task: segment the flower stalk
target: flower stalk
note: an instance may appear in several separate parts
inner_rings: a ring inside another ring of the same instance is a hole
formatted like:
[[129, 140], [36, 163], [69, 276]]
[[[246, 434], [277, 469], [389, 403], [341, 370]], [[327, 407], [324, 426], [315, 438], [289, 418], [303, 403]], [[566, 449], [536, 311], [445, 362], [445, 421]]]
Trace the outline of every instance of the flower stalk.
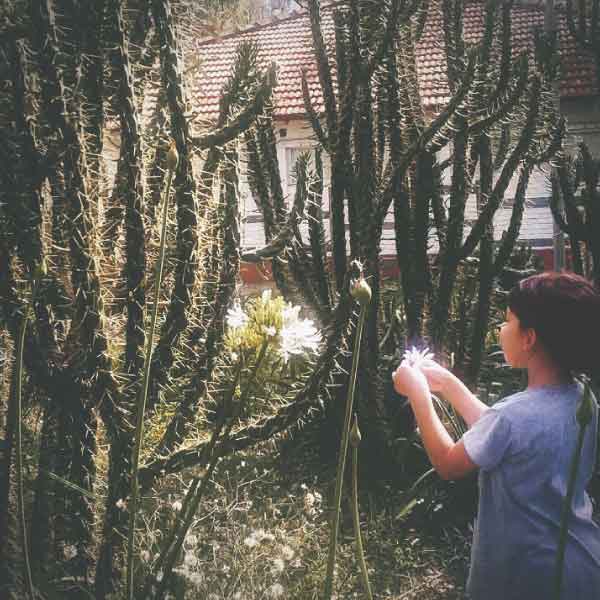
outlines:
[[351, 286], [351, 296], [360, 303], [360, 314], [354, 344], [352, 364], [346, 403], [345, 415], [339, 452], [334, 499], [327, 568], [324, 593], [324, 600], [330, 600], [333, 592], [335, 561], [340, 515], [342, 490], [349, 436], [353, 402], [356, 382], [362, 336], [367, 313], [371, 297], [371, 291], [367, 283], [361, 278]]
[[369, 580], [367, 567], [364, 555], [360, 526], [360, 521], [358, 497], [358, 449], [361, 439], [357, 416], [355, 412], [353, 426], [350, 435], [350, 443], [352, 447], [352, 511], [355, 539], [356, 557], [360, 567], [361, 577], [366, 596], [369, 600], [373, 600], [372, 592]]
[[45, 274], [45, 268], [42, 262], [42, 266], [37, 268], [33, 276], [31, 300], [25, 306], [18, 337], [16, 370], [15, 371], [16, 382], [15, 391], [16, 415], [16, 465], [19, 526], [22, 540], [22, 548], [27, 589], [30, 600], [35, 600], [35, 593], [31, 569], [25, 511], [23, 465], [22, 436], [22, 382], [25, 336], [30, 312], [38, 290], [41, 277]]
[[585, 380], [583, 395], [577, 410], [577, 420], [579, 427], [577, 442], [575, 451], [572, 459], [569, 476], [566, 497], [563, 505], [556, 562], [554, 588], [554, 600], [560, 600], [561, 596], [564, 570], [564, 564], [566, 547], [568, 532], [568, 523], [571, 511], [577, 476], [586, 430], [592, 419], [593, 413], [593, 403], [591, 390], [589, 382]]
[[168, 204], [172, 179], [178, 163], [178, 154], [173, 141], [167, 155], [167, 184], [163, 201], [163, 207], [159, 256], [157, 263], [152, 317], [146, 345], [144, 363], [143, 380], [137, 405], [133, 452], [132, 453], [131, 494], [129, 505], [129, 519], [127, 557], [127, 584], [126, 597], [130, 600], [134, 599], [134, 542], [137, 506], [139, 493], [139, 482], [138, 478], [139, 462], [142, 447], [144, 431], [144, 416], [148, 393], [150, 368], [155, 329], [157, 318], [160, 292], [166, 252], [166, 243]]

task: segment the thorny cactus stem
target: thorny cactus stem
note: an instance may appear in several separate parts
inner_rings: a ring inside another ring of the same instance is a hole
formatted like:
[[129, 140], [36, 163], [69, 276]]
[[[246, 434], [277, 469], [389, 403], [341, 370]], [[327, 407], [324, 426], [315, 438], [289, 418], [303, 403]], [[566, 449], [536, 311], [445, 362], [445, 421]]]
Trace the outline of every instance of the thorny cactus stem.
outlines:
[[371, 292], [368, 285], [362, 278], [351, 285], [351, 294], [360, 304], [360, 314], [355, 339], [350, 377], [347, 395], [346, 408], [339, 453], [333, 509], [333, 515], [331, 527], [328, 561], [325, 583], [324, 600], [330, 600], [332, 595], [334, 578], [335, 559], [341, 506], [341, 498], [349, 435], [355, 386], [356, 382], [362, 335], [371, 297]]
[[149, 375], [155, 328], [157, 318], [162, 276], [165, 259], [168, 206], [168, 202], [173, 174], [177, 168], [178, 160], [177, 151], [173, 140], [167, 156], [167, 166], [168, 170], [166, 191], [163, 201], [163, 208], [159, 256], [156, 268], [156, 275], [152, 316], [146, 346], [142, 387], [137, 407], [136, 424], [132, 457], [131, 492], [131, 498], [129, 504], [129, 520], [127, 558], [127, 599], [133, 600], [134, 589], [133, 585], [134, 571], [134, 540], [137, 504], [139, 491], [138, 470], [144, 430], [144, 414], [148, 391]]
[[22, 446], [22, 380], [24, 347], [29, 315], [36, 296], [40, 280], [44, 273], [45, 268], [43, 264], [35, 270], [33, 277], [31, 300], [25, 306], [18, 338], [17, 357], [15, 376], [16, 380], [15, 396], [16, 410], [16, 464], [19, 526], [22, 539], [22, 546], [25, 572], [28, 594], [31, 600], [35, 600], [35, 594], [31, 570], [28, 542], [27, 526], [25, 515]]
[[360, 567], [362, 581], [366, 596], [369, 600], [373, 599], [372, 592], [368, 576], [368, 572], [364, 554], [360, 526], [360, 520], [358, 496], [358, 449], [361, 440], [361, 436], [358, 424], [358, 419], [356, 413], [354, 415], [354, 423], [350, 435], [350, 443], [352, 447], [352, 510], [356, 549], [356, 558]]
[[558, 546], [555, 572], [554, 593], [554, 600], [560, 600], [561, 596], [563, 577], [566, 546], [568, 531], [568, 521], [570, 516], [578, 470], [580, 462], [584, 439], [586, 430], [592, 419], [594, 409], [591, 390], [589, 381], [585, 381], [583, 395], [577, 410], [577, 421], [579, 425], [579, 430], [576, 448], [572, 460], [570, 470], [566, 497], [563, 505], [562, 512]]

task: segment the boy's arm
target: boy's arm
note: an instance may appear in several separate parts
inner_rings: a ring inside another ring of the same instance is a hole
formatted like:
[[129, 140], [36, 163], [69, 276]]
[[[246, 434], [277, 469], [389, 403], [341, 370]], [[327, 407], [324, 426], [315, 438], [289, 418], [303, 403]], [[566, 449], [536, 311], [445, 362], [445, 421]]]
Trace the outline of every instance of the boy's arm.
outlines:
[[441, 394], [450, 403], [466, 422], [470, 428], [489, 407], [482, 402], [451, 372], [432, 360], [429, 359], [419, 364], [419, 368], [423, 373], [432, 392]]
[[489, 407], [478, 399], [457, 377], [450, 373], [449, 376], [441, 393], [462, 417], [468, 426], [471, 427]]
[[[408, 397], [417, 421], [424, 446], [434, 468], [443, 479], [457, 479], [465, 476], [477, 468], [476, 464], [471, 461], [465, 449], [462, 441], [454, 442], [439, 418], [434, 408], [430, 392], [425, 377], [415, 369], [401, 365], [394, 374], [394, 383], [397, 391]], [[423, 381], [419, 382], [419, 374]]]

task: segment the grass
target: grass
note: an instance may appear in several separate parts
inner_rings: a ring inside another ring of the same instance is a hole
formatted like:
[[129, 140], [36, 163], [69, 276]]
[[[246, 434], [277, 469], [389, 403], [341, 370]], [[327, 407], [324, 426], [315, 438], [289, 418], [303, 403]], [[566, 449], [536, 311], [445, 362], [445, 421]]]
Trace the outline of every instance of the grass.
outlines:
[[[326, 521], [325, 501], [333, 496], [334, 466], [322, 466], [316, 453], [306, 449], [290, 458], [275, 451], [271, 443], [255, 449], [223, 460], [214, 475], [213, 484], [186, 539], [181, 559], [176, 568], [170, 598], [180, 600], [203, 597], [209, 600], [258, 600], [276, 598], [316, 600], [322, 596], [330, 528]], [[379, 599], [400, 600], [447, 600], [461, 598], [467, 569], [470, 534], [455, 528], [442, 529], [434, 525], [396, 518], [394, 510], [390, 510], [400, 498], [400, 491], [390, 489], [384, 498], [378, 494], [377, 503], [361, 497], [361, 521], [364, 544], [374, 596]], [[348, 497], [345, 493], [336, 572], [335, 599], [363, 598], [364, 594], [356, 561]], [[158, 491], [159, 500], [146, 524], [147, 534], [140, 537], [142, 564], [149, 568], [159, 553], [161, 533], [174, 518], [178, 503], [183, 497], [183, 481], [178, 487], [165, 487]]]

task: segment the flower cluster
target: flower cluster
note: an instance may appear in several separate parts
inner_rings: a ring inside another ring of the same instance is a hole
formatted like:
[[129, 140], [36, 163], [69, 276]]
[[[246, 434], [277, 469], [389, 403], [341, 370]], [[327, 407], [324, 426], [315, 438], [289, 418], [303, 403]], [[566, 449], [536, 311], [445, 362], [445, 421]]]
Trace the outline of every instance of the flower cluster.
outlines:
[[[245, 312], [238, 300], [228, 312], [226, 320], [228, 327], [236, 334], [236, 339], [241, 340], [246, 327], [251, 327], [251, 323], [254, 321], [262, 335], [266, 336], [286, 363], [294, 356], [301, 356], [308, 352], [313, 352], [317, 350], [321, 341], [321, 335], [312, 320], [300, 318], [300, 306], [294, 306], [289, 303], [282, 306], [280, 301], [279, 308], [274, 312], [268, 310], [267, 305], [272, 302], [271, 290], [265, 290], [262, 295], [260, 301], [256, 304], [254, 314], [250, 315]], [[268, 315], [266, 322], [260, 322]]]

